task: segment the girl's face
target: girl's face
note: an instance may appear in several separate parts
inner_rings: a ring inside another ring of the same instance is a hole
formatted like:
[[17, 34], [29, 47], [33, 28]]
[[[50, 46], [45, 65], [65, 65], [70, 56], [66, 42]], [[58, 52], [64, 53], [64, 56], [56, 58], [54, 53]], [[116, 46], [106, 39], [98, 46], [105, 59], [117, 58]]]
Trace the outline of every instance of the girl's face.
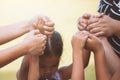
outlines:
[[40, 56], [39, 61], [39, 67], [40, 77], [46, 78], [50, 78], [58, 69], [58, 68], [60, 57], [55, 55], [48, 56], [42, 55], [44, 56]]

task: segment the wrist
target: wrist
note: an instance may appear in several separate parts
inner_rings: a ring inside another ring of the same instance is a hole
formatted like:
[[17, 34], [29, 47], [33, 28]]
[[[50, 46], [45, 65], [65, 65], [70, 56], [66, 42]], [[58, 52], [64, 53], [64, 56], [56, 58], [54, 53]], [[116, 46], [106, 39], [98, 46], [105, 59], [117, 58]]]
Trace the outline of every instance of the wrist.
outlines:
[[27, 20], [23, 22], [24, 26], [24, 31], [25, 29], [27, 33], [28, 32], [32, 30], [34, 30], [34, 26], [33, 28], [34, 25], [32, 21], [31, 20]]
[[114, 23], [115, 21], [114, 25], [115, 23], [114, 28], [114, 35], [119, 36], [120, 36], [120, 21], [115, 20]]
[[95, 53], [93, 54], [97, 55], [105, 53], [104, 52], [104, 48], [102, 47], [97, 50], [93, 52]]
[[28, 54], [29, 50], [29, 48], [28, 44], [24, 43], [25, 42], [21, 42], [18, 44], [20, 49], [21, 49], [21, 52], [22, 56]]

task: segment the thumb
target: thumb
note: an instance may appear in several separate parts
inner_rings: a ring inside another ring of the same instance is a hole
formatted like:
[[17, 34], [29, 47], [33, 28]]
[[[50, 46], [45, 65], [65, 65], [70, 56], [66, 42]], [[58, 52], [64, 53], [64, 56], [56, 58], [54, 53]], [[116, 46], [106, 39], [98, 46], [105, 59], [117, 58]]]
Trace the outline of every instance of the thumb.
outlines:
[[104, 16], [104, 13], [101, 13], [95, 16], [98, 18], [100, 18]]
[[36, 30], [33, 30], [34, 35], [40, 34], [40, 32], [37, 28]]

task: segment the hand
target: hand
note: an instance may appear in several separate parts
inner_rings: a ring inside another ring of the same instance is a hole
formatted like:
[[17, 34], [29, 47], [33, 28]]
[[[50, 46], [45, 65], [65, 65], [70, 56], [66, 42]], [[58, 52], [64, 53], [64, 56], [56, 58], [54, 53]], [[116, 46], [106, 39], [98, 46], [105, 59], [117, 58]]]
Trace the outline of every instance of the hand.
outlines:
[[34, 30], [30, 32], [29, 32], [25, 38], [23, 42], [24, 45], [25, 43], [28, 48], [27, 49], [27, 53], [29, 54], [38, 55], [42, 54], [42, 52], [45, 48], [46, 41], [47, 37], [45, 35], [41, 34], [40, 34], [39, 30]]
[[102, 43], [99, 38], [93, 35], [94, 34], [89, 34], [86, 44], [86, 48], [93, 51], [94, 52], [95, 52], [99, 51], [102, 46]]
[[84, 13], [82, 17], [79, 17], [78, 22], [77, 20], [78, 28], [80, 31], [85, 30], [86, 30], [87, 24], [88, 26], [88, 21], [92, 15], [87, 13], [85, 13], [85, 15]]
[[86, 31], [79, 31], [74, 35], [73, 35], [72, 39], [72, 43], [73, 51], [74, 49], [77, 50], [84, 49], [86, 41], [87, 41], [88, 36], [88, 32]]
[[111, 36], [116, 33], [117, 28], [118, 26], [117, 25], [117, 21], [113, 19], [106, 15], [104, 15], [100, 18], [99, 19], [96, 23], [91, 23], [93, 24], [88, 25], [87, 30], [91, 31], [89, 32], [95, 35], [96, 36], [103, 36], [107, 37]]
[[49, 38], [51, 36], [54, 30], [54, 24], [47, 16], [39, 15], [35, 17], [29, 22], [32, 23], [33, 30], [34, 29], [39, 29], [40, 31], [40, 33], [47, 35]]
[[88, 13], [84, 13], [86, 14], [82, 14], [84, 15], [78, 19], [78, 28], [81, 32], [81, 30], [88, 30], [86, 29], [87, 27], [87, 26], [98, 21], [98, 18], [101, 18], [103, 15], [103, 13], [96, 15], [92, 15]]

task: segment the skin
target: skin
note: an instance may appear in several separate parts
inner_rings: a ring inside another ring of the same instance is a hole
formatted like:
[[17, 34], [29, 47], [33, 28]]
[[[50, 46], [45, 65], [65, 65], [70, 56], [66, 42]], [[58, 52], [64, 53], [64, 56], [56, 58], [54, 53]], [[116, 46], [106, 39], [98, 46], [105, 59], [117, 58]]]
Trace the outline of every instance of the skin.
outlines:
[[[71, 66], [67, 66], [63, 67], [58, 70], [58, 68], [60, 60], [60, 56], [54, 55], [46, 56], [42, 55], [38, 57], [37, 56], [33, 56], [27, 55], [29, 56], [25, 56], [20, 69], [17, 74], [17, 80], [38, 80], [38, 79], [43, 77], [48, 78], [50, 78], [57, 70], [60, 74], [60, 76], [62, 80], [66, 80], [70, 79], [70, 74], [68, 78], [68, 74], [65, 73], [69, 73], [71, 70]], [[67, 75], [65, 75], [63, 76], [63, 74], [65, 74]], [[62, 74], [60, 73], [64, 73]]]
[[[82, 31], [74, 35], [72, 39], [73, 53], [73, 63], [72, 76], [72, 80], [84, 80], [84, 68], [83, 57], [82, 57], [84, 53], [83, 50], [85, 47], [85, 46], [94, 52], [95, 65], [96, 75], [96, 79], [99, 80], [110, 80], [110, 77], [108, 73], [105, 61], [104, 50], [102, 44], [102, 42], [96, 37], [93, 35], [87, 33], [89, 32]], [[97, 44], [97, 46], [93, 46], [95, 45]]]
[[[26, 35], [25, 39], [21, 42], [18, 44], [14, 46], [0, 51], [1, 52], [0, 55], [0, 67], [2, 67], [6, 65], [19, 57], [24, 55], [28, 52], [31, 52], [31, 54], [35, 53], [33, 54], [38, 54], [39, 52], [43, 50], [43, 48], [42, 48], [45, 44], [46, 43], [46, 39], [47, 37], [41, 34], [40, 34], [38, 30], [36, 31], [37, 30], [33, 31], [31, 31], [31, 32], [27, 34], [29, 35]], [[36, 35], [34, 34], [37, 33]], [[39, 45], [40, 44], [42, 45]]]
[[45, 78], [49, 78], [56, 72], [58, 68], [59, 62], [60, 57], [55, 55], [47, 56], [43, 56], [45, 55], [39, 57], [31, 56], [32, 61], [31, 59], [30, 64], [30, 65], [28, 77], [28, 80], [38, 80], [40, 78], [44, 77]]
[[[27, 35], [25, 39], [21, 42], [16, 45], [14, 45], [14, 46], [0, 51], [0, 67], [2, 67], [8, 64], [14, 60], [30, 52], [30, 51], [34, 54], [39, 54], [37, 53], [42, 51], [41, 50], [45, 43], [45, 41], [47, 37], [45, 37], [48, 36], [49, 38], [53, 32], [54, 28], [54, 24], [48, 17], [39, 15], [40, 16], [35, 17], [32, 19], [24, 21], [9, 25], [5, 26], [1, 26], [0, 33], [0, 44], [3, 44], [16, 38], [20, 36], [25, 34], [26, 33], [30, 34], [28, 35]], [[41, 35], [41, 29], [45, 32], [42, 34], [46, 35], [46, 36], [42, 36], [44, 35]], [[41, 20], [45, 23], [43, 25], [43, 23], [39, 23], [39, 20]], [[40, 43], [41, 45], [41, 46], [39, 45]], [[35, 30], [38, 29], [37, 31]], [[30, 31], [33, 30], [32, 32]], [[42, 24], [42, 26], [40, 25]]]
[[[84, 49], [86, 41], [88, 37], [88, 35], [83, 33], [86, 31], [80, 32], [81, 31], [77, 32], [72, 38], [72, 42], [73, 54], [73, 62], [72, 75], [71, 79], [74, 80], [84, 80], [84, 70], [83, 57]], [[81, 45], [78, 45], [79, 44]]]
[[60, 60], [61, 54], [62, 56], [63, 44], [62, 39], [59, 33], [55, 31], [54, 31], [53, 35], [49, 38], [50, 40], [51, 41], [46, 43], [46, 47], [44, 51], [44, 54], [43, 55], [39, 55], [39, 57], [35, 55], [33, 56], [34, 55], [29, 55], [29, 54], [25, 56], [24, 57], [20, 68], [17, 74], [17, 80], [38, 80], [40, 78], [49, 78], [57, 72], [59, 73], [60, 77], [62, 80], [66, 80], [70, 79], [71, 75], [72, 64], [68, 66], [63, 66], [65, 67], [58, 68]]
[[[103, 36], [106, 37], [110, 36], [114, 34], [114, 35], [118, 35], [119, 37], [119, 30], [120, 32], [118, 25], [119, 25], [119, 21], [114, 20], [111, 18], [105, 15], [98, 16], [97, 14], [97, 17], [93, 17], [95, 19], [92, 19], [92, 16], [90, 14], [88, 15], [85, 14], [85, 16], [84, 14], [81, 20], [81, 17], [78, 21], [78, 26], [79, 30], [85, 30], [89, 31], [96, 36], [101, 37], [103, 37]], [[112, 75], [117, 75], [117, 73], [119, 69], [118, 67], [120, 66], [120, 60], [119, 58], [113, 50], [111, 46], [107, 40], [108, 39], [104, 39], [100, 38], [102, 39], [103, 46], [105, 51], [105, 56], [107, 67], [110, 73], [111, 78], [114, 76]], [[89, 22], [89, 25], [81, 21], [82, 19], [83, 21], [85, 20], [88, 24]], [[85, 29], [83, 26], [83, 24], [86, 24], [87, 25]], [[84, 16], [88, 18], [86, 20], [86, 18], [84, 19]], [[108, 23], [108, 22], [109, 20], [110, 25], [106, 23]], [[92, 33], [92, 29], [93, 31], [95, 33]], [[117, 31], [116, 28], [116, 27], [118, 27]], [[113, 27], [114, 24], [114, 29]], [[112, 30], [114, 31], [109, 31]], [[94, 28], [93, 26], [94, 24]], [[100, 24], [101, 23], [103, 24]], [[95, 27], [96, 26], [98, 27]], [[112, 27], [109, 27], [110, 26]]]

